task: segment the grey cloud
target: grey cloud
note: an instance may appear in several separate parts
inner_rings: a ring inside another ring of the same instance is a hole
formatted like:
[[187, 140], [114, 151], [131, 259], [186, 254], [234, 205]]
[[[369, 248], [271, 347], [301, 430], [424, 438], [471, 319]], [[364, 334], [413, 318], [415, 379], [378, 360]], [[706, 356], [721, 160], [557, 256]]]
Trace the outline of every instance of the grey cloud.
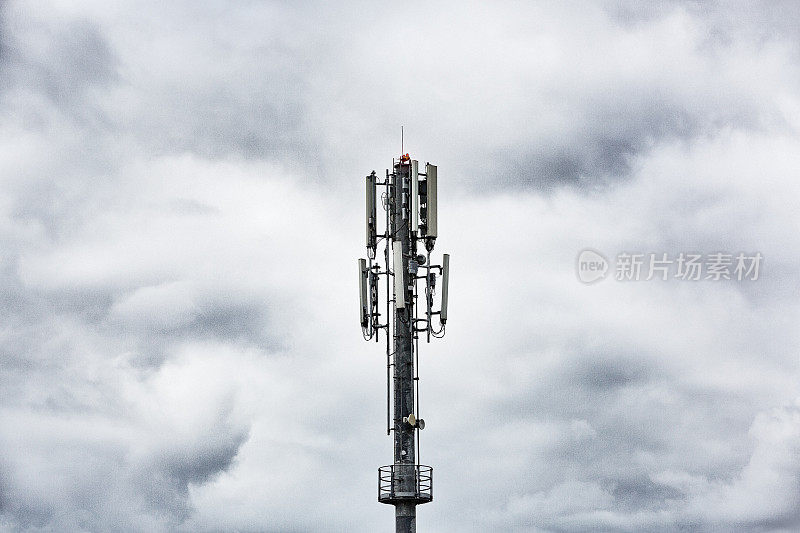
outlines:
[[[554, 140], [544, 138], [530, 149], [511, 145], [497, 150], [490, 159], [495, 165], [491, 168], [481, 168], [481, 175], [496, 175], [500, 184], [513, 188], [530, 188], [547, 191], [553, 191], [564, 185], [591, 189], [612, 185], [622, 178], [629, 176], [636, 158], [645, 153], [655, 144], [694, 137], [725, 126], [752, 126], [754, 121], [746, 116], [733, 116], [712, 121], [681, 107], [680, 103], [658, 101], [658, 96], [643, 105], [632, 104], [623, 96], [610, 96], [605, 109], [576, 105], [574, 121], [582, 125], [567, 140]], [[755, 114], [754, 110], [745, 113]]]
[[[92, 86], [105, 86], [116, 81], [116, 59], [96, 24], [85, 21], [76, 21], [63, 28], [59, 28], [58, 33], [48, 38], [49, 42], [36, 63], [30, 66], [32, 71], [30, 75], [51, 100], [63, 108], [68, 108], [72, 111], [78, 111], [78, 107], [71, 104], [75, 96], [86, 96], [85, 91]], [[48, 63], [38, 62], [44, 60]]]
[[[416, 31], [407, 35], [407, 46], [387, 44], [392, 50], [382, 65], [369, 56], [370, 48], [359, 39], [353, 39], [351, 66], [339, 66], [335, 57], [305, 99], [311, 119], [321, 114], [337, 143], [323, 153], [336, 161], [356, 161], [349, 143], [370, 154], [370, 131], [349, 131], [347, 117], [359, 125], [362, 117], [349, 115], [357, 101], [375, 114], [383, 131], [391, 131], [395, 113], [403, 117], [411, 150], [420, 145], [436, 147], [458, 185], [474, 193], [494, 187], [554, 191], [565, 185], [591, 189], [630, 177], [637, 160], [660, 145], [706, 138], [726, 129], [788, 131], [768, 78], [782, 79], [783, 73], [768, 68], [761, 77], [754, 72], [766, 65], [760, 58], [786, 62], [792, 56], [781, 46], [793, 38], [788, 34], [776, 36], [772, 49], [737, 27], [732, 41], [710, 46], [704, 40], [705, 33], [735, 17], [719, 9], [715, 15], [686, 9], [679, 3], [661, 5], [657, 9], [633, 2], [626, 8], [634, 13], [652, 11], [633, 29], [614, 16], [614, 9], [591, 8], [580, 11], [564, 7], [576, 20], [567, 23], [552, 6], [500, 6], [482, 21], [480, 32], [459, 32], [459, 16], [447, 26], [437, 26], [438, 17], [450, 7], [429, 8]], [[363, 82], [344, 89], [338, 115], [326, 116], [318, 99], [330, 98], [332, 90], [324, 83], [346, 74], [363, 75]], [[409, 80], [384, 85], [381, 75], [393, 68], [406, 68], [403, 54], [416, 54], [427, 59], [409, 67]], [[752, 65], [753, 76], [746, 75], [719, 57], [733, 57]], [[553, 55], [563, 58], [557, 71], [547, 61]], [[450, 63], [454, 58], [465, 65], [459, 72]], [[461, 122], [467, 109], [473, 113], [469, 124]], [[380, 41], [377, 31], [364, 38]], [[459, 156], [446, 152], [452, 148]]]
[[[95, 95], [90, 90], [107, 88], [117, 81], [117, 59], [96, 23], [86, 20], [72, 20], [61, 26], [50, 27], [42, 25], [20, 40], [18, 33], [6, 30], [12, 24], [6, 15], [3, 19], [4, 33], [3, 54], [0, 58], [0, 68], [6, 81], [0, 97], [6, 107], [24, 113], [29, 125], [46, 126], [48, 109], [30, 96], [41, 96], [81, 127], [94, 128], [108, 124], [108, 119], [92, 100]], [[25, 98], [28, 109], [19, 109], [11, 98], [15, 96]], [[14, 20], [14, 26], [20, 28], [20, 20]]]
[[225, 471], [229, 468], [239, 448], [247, 436], [243, 434], [237, 436], [229, 442], [218, 448], [196, 452], [189, 454], [182, 452], [183, 457], [174, 458], [168, 462], [166, 469], [180, 484], [184, 492], [189, 483], [202, 483], [206, 482], [215, 475]]
[[[145, 150], [155, 153], [193, 152], [215, 159], [233, 154], [251, 158], [275, 158], [326, 180], [337, 179], [340, 162], [356, 159], [359, 148], [370, 150], [372, 131], [347, 131], [347, 124], [360, 122], [357, 103], [362, 101], [377, 113], [387, 106], [405, 109], [418, 90], [398, 94], [378, 79], [385, 70], [358, 32], [339, 31], [347, 12], [325, 8], [299, 12], [278, 8], [254, 13], [242, 36], [223, 25], [238, 20], [238, 13], [176, 13], [177, 20], [155, 22], [140, 38], [172, 45], [167, 57], [148, 57], [161, 72], [166, 64], [185, 80], [160, 80], [136, 61], [114, 60], [121, 52], [113, 50], [94, 28], [64, 30], [82, 48], [80, 53], [65, 45], [66, 60], [42, 67], [68, 88], [43, 88], [47, 95], [78, 91], [81, 85], [56, 74], [63, 63], [82, 80], [105, 81], [105, 92], [123, 103], [117, 109], [95, 108], [114, 128], [128, 132]], [[628, 80], [624, 65], [632, 53], [613, 41], [597, 43], [599, 48], [610, 47], [608, 58], [575, 43], [565, 53], [577, 55], [576, 62], [566, 61], [567, 80], [536, 74], [525, 55], [509, 57], [498, 73], [490, 55], [475, 58], [472, 68], [487, 79], [460, 79], [464, 87], [451, 87], [460, 101], [446, 102], [423, 120], [442, 132], [457, 131], [463, 106], [476, 107], [487, 105], [471, 92], [487, 94], [489, 104], [469, 136], [471, 157], [446, 157], [462, 185], [475, 189], [486, 185], [551, 190], [566, 184], [578, 186], [615, 181], [630, 174], [632, 161], [656, 144], [707, 135], [724, 128], [761, 128], [779, 116], [762, 87], [735, 79], [721, 93], [713, 78], [738, 74], [719, 71], [713, 57], [742, 44], [745, 54], [758, 45], [746, 39], [712, 50], [700, 49], [702, 43], [680, 42], [693, 36], [676, 34], [677, 43], [664, 52], [670, 62], [660, 68], [657, 49], [642, 52], [651, 56], [642, 80]], [[647, 45], [648, 36], [656, 40], [665, 30], [664, 19], [684, 13], [679, 3], [647, 16], [641, 35], [629, 34], [632, 47]], [[508, 79], [508, 87], [532, 99], [511, 114], [497, 105], [495, 74]], [[514, 27], [509, 33], [516, 43], [543, 39], [566, 45], [555, 35]], [[606, 62], [624, 85], [607, 90], [607, 82], [582, 64]], [[612, 8], [588, 10], [584, 21], [615, 31]], [[552, 17], [554, 26], [563, 24], [550, 8], [522, 8], [517, 15], [521, 21]], [[431, 92], [442, 91], [434, 72], [447, 64], [434, 64], [419, 74], [421, 84]], [[715, 28], [727, 19], [701, 13], [691, 22]], [[168, 39], [178, 27], [201, 46], [187, 47], [185, 41]], [[423, 118], [411, 109], [409, 131], [418, 136]], [[502, 43], [486, 42], [488, 54], [509, 54]], [[558, 123], [559, 133], [539, 127], [542, 118]], [[336, 76], [365, 76], [361, 83], [344, 84]], [[203, 36], [212, 33], [220, 42], [220, 48], [209, 47]], [[128, 13], [139, 24], [151, 22], [146, 13]], [[437, 137], [424, 131], [415, 141], [431, 144]], [[631, 3], [626, 12], [648, 12], [651, 8]], [[255, 35], [252, 25], [257, 21], [270, 31]], [[254, 47], [242, 52], [237, 39], [253, 42]], [[412, 46], [423, 46], [424, 37], [412, 36]], [[95, 109], [94, 104], [84, 101], [74, 109]], [[211, 54], [211, 64], [199, 64], [203, 54]], [[128, 34], [115, 47], [130, 46]], [[445, 52], [454, 46], [453, 41], [444, 41]], [[558, 94], [556, 85], [565, 84], [566, 92]], [[126, 73], [114, 79], [114, 67]], [[566, 35], [580, 31], [566, 25]], [[479, 43], [482, 35], [475, 35], [470, 45]], [[433, 10], [432, 17], [440, 16], [442, 7]]]
[[176, 485], [178, 492], [184, 497], [188, 497], [188, 484], [200, 484], [208, 482], [212, 477], [229, 469], [239, 450], [249, 437], [249, 433], [247, 429], [234, 426], [228, 420], [231, 414], [229, 409], [223, 408], [217, 415], [216, 423], [209, 429], [209, 433], [196, 440], [191, 447], [184, 446], [171, 450], [167, 450], [152, 460], [155, 471], [167, 475]]
[[644, 509], [651, 510], [665, 509], [671, 500], [685, 500], [685, 494], [673, 487], [655, 482], [647, 476], [639, 476], [628, 479], [619, 479], [614, 486], [612, 492], [616, 500], [616, 507], [628, 511], [635, 511]]
[[188, 322], [175, 327], [160, 328], [114, 321], [111, 330], [123, 334], [134, 330], [138, 333], [135, 343], [137, 364], [148, 366], [161, 364], [166, 358], [171, 346], [185, 341], [201, 339], [232, 344], [240, 344], [257, 347], [267, 353], [275, 353], [285, 348], [285, 340], [273, 332], [264, 304], [259, 305], [244, 303], [210, 303], [198, 309]]
[[[117, 41], [109, 40], [96, 22], [79, 18], [56, 21], [29, 13], [19, 3], [11, 3], [4, 20], [4, 54], [1, 67], [6, 83], [0, 99], [9, 114], [24, 117], [24, 128], [37, 125], [44, 130], [51, 124], [53, 111], [62, 115], [63, 127], [71, 130], [94, 159], [112, 147], [105, 144], [110, 131], [123, 136], [130, 145], [127, 150], [140, 149], [152, 154], [193, 152], [211, 158], [235, 155], [256, 158], [279, 158], [291, 163], [308, 154], [305, 140], [300, 139], [297, 131], [301, 113], [296, 99], [303, 86], [291, 60], [298, 52], [287, 47], [282, 50], [263, 44], [245, 56], [233, 55], [212, 47], [184, 48], [179, 36], [186, 32], [201, 43], [219, 24], [214, 15], [194, 19], [187, 13], [180, 13], [182, 19], [164, 23], [164, 18], [154, 23], [141, 9], [120, 7], [127, 17], [144, 31], [125, 35], [125, 39], [139, 39], [143, 59], [172, 66], [171, 79], [162, 79], [130, 55], [122, 56]], [[148, 38], [166, 41], [167, 51], [151, 57], [146, 56]], [[219, 37], [233, 47], [238, 36], [220, 31]], [[203, 53], [214, 53], [210, 63], [202, 63]], [[119, 161], [117, 153], [106, 160], [113, 167]], [[52, 207], [54, 197], [46, 199]]]
[[261, 307], [238, 307], [223, 304], [200, 312], [195, 323], [188, 328], [189, 334], [200, 335], [208, 334], [226, 340], [234, 340], [252, 335], [261, 338], [260, 331], [264, 329], [264, 319]]
[[[249, 432], [231, 419], [230, 410], [222, 409], [211, 421], [211, 425], [201, 429], [189, 440], [175, 444], [176, 435], [169, 431], [157, 436], [148, 428], [131, 424], [120, 432], [120, 422], [131, 422], [128, 413], [117, 412], [117, 420], [99, 417], [96, 409], [81, 415], [74, 412], [39, 410], [31, 412], [15, 412], [10, 419], [26, 417], [32, 420], [31, 426], [21, 427], [19, 436], [7, 432], [2, 436], [3, 446], [9, 451], [2, 466], [3, 492], [3, 516], [19, 529], [80, 529], [103, 530], [115, 529], [163, 531], [172, 530], [192, 513], [192, 506], [189, 497], [189, 486], [205, 483], [228, 469], [247, 438]], [[95, 421], [91, 426], [79, 421], [77, 430], [70, 429], [61, 418], [77, 420], [76, 416], [88, 416]], [[40, 434], [30, 433], [31, 428], [43, 422], [48, 424], [39, 428]], [[49, 439], [54, 439], [62, 445], [49, 449]], [[17, 449], [18, 442], [28, 442], [28, 449]], [[6, 401], [5, 416], [9, 420], [10, 407]], [[60, 488], [51, 492], [50, 485]]]
[[583, 354], [573, 375], [564, 380], [568, 383], [575, 383], [577, 387], [591, 391], [598, 391], [613, 390], [623, 387], [642, 383], [651, 380], [654, 370], [641, 360], [641, 355], [636, 356], [630, 355], [623, 357], [589, 352]]

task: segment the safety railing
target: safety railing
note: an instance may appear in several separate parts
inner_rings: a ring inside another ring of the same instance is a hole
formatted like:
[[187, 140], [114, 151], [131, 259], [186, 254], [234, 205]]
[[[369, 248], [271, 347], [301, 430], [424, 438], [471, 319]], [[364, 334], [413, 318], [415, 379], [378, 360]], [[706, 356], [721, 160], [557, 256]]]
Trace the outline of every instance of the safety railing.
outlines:
[[424, 465], [406, 464], [395, 464], [380, 467], [378, 471], [378, 502], [392, 504], [402, 501], [412, 501], [418, 504], [426, 503], [432, 501], [433, 497], [432, 487], [433, 483], [432, 467]]

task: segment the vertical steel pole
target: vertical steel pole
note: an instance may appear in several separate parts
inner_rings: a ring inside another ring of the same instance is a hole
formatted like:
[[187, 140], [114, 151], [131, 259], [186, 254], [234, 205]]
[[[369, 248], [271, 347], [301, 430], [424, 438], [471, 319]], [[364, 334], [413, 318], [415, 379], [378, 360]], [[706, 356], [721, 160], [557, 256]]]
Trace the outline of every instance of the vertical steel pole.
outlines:
[[[402, 420], [414, 412], [414, 370], [412, 345], [414, 324], [412, 287], [413, 279], [409, 266], [409, 260], [412, 254], [412, 246], [409, 221], [411, 205], [410, 192], [410, 164], [401, 160], [396, 169], [394, 180], [392, 235], [395, 242], [402, 243], [402, 265], [404, 284], [401, 294], [396, 295], [396, 299], [404, 298], [405, 306], [395, 306], [394, 351], [394, 460], [396, 473], [395, 491], [399, 493], [412, 494], [416, 492], [416, 457], [414, 427]], [[396, 533], [416, 533], [416, 502], [412, 500], [395, 502]]]

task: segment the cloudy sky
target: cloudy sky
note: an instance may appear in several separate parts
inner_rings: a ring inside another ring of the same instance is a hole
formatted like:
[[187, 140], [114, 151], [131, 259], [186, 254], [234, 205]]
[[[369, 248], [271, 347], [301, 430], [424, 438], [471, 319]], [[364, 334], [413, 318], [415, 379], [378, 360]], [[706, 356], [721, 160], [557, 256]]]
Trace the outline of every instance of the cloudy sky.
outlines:
[[[376, 468], [391, 462], [392, 446], [384, 427], [384, 356], [380, 346], [363, 342], [358, 328], [355, 259], [363, 256], [363, 175], [386, 168], [400, 152], [400, 125], [411, 156], [440, 165], [440, 236], [436, 251], [452, 253], [449, 334], [421, 353], [422, 461], [435, 469], [435, 502], [418, 508], [420, 532], [796, 531], [800, 529], [800, 272], [800, 4], [793, 2], [410, 2], [388, 7], [369, 2], [174, 2], [5, 0], [0, 9], [0, 531], [202, 531], [359, 532], [392, 531], [393, 508], [376, 503]], [[576, 277], [576, 257], [585, 247], [601, 252], [612, 264], [620, 253], [763, 254], [758, 280], [615, 280], [615, 274], [588, 286]]]

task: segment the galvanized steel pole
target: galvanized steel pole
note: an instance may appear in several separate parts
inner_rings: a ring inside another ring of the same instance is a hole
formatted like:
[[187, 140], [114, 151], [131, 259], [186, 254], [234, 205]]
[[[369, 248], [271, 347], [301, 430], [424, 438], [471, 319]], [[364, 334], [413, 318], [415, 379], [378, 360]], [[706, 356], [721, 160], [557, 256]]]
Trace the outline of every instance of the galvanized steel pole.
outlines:
[[[395, 272], [395, 276], [402, 276], [403, 283], [402, 290], [396, 293], [394, 329], [394, 462], [397, 470], [395, 491], [400, 494], [416, 494], [416, 469], [415, 428], [405, 421], [414, 411], [414, 372], [413, 349], [413, 277], [416, 273], [410, 270], [410, 260], [415, 254], [412, 241], [409, 220], [411, 203], [410, 186], [410, 162], [401, 161], [397, 165], [394, 173], [392, 230], [393, 240], [402, 251], [401, 272]], [[416, 501], [413, 499], [402, 500], [395, 502], [396, 533], [416, 533]]]

